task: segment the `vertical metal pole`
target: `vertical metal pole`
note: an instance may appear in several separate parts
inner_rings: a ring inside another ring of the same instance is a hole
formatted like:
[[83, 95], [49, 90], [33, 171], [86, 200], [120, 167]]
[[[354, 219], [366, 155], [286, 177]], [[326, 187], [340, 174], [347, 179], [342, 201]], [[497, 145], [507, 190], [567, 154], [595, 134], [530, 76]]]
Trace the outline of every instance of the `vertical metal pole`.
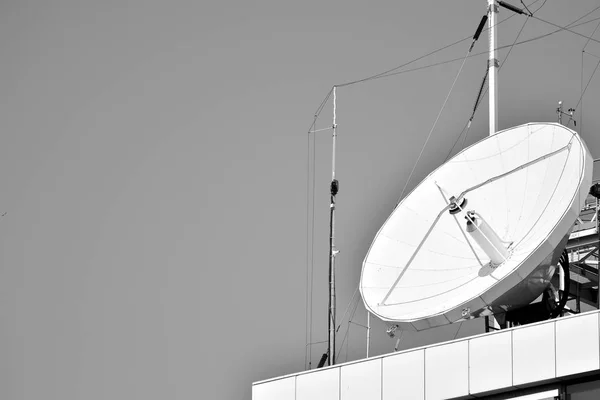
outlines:
[[562, 101], [559, 101], [558, 104], [557, 112], [558, 116], [558, 123], [561, 124], [562, 124], [562, 118], [563, 110]]
[[576, 305], [577, 313], [580, 313], [581, 311], [581, 301], [580, 290], [580, 286], [581, 285], [577, 284], [576, 289]]
[[498, 97], [498, 84], [497, 75], [499, 64], [496, 54], [497, 40], [496, 36], [497, 26], [498, 5], [496, 0], [488, 0], [488, 13], [489, 35], [489, 46], [488, 73], [489, 79], [489, 135], [492, 136], [497, 132], [498, 116], [498, 107], [497, 103]]
[[558, 266], [559, 272], [559, 290], [563, 292], [566, 290], [565, 287], [565, 272], [561, 264], [559, 262]]
[[[597, 267], [600, 268], [600, 219], [599, 221], [600, 215], [600, 199], [596, 198], [596, 234], [598, 237], [598, 255], [597, 260], [598, 262]], [[597, 290], [597, 301], [596, 305], [599, 310], [600, 308], [600, 283]]]
[[370, 313], [371, 312], [367, 311], [367, 326], [366, 345], [366, 358], [370, 357], [369, 356], [370, 344]]
[[336, 147], [337, 130], [336, 119], [336, 88], [334, 85], [333, 90], [333, 114], [332, 139], [333, 143], [332, 150], [332, 180], [330, 186], [330, 217], [329, 260], [329, 292], [328, 345], [328, 365], [335, 365], [335, 336], [336, 314], [335, 274], [335, 257], [337, 253], [335, 249], [335, 209], [336, 197], [338, 190], [338, 183], [335, 177]]

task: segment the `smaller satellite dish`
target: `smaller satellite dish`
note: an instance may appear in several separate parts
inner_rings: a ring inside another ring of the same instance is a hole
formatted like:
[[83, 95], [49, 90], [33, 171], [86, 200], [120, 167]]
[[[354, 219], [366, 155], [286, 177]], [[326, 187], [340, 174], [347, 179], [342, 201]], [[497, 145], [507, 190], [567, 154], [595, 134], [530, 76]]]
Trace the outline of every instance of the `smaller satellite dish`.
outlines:
[[552, 123], [532, 123], [501, 131], [469, 147], [435, 170], [401, 201], [377, 234], [364, 260], [360, 284], [360, 290], [366, 307], [379, 318], [399, 324], [401, 328], [421, 330], [479, 316], [498, 313], [529, 304], [543, 292], [550, 282], [573, 225], [586, 198], [591, 184], [593, 160], [588, 149], [576, 132], [561, 125]]

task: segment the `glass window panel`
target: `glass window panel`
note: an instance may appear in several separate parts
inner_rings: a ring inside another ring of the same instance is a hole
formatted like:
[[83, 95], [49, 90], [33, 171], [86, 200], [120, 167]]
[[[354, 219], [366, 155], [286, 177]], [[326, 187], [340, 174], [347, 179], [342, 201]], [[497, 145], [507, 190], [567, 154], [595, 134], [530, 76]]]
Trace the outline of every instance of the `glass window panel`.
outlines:
[[567, 392], [570, 396], [569, 397], [570, 400], [595, 400], [600, 399], [600, 381], [595, 381], [591, 382], [588, 382], [575, 385], [571, 385], [567, 387]]

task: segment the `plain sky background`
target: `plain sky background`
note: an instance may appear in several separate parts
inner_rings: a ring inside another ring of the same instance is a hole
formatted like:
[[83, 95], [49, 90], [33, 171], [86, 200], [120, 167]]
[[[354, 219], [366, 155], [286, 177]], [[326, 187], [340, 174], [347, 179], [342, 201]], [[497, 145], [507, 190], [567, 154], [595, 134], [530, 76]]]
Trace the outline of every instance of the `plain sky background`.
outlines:
[[[378, 73], [473, 33], [486, 9], [486, 0], [426, 1], [259, 1], [253, 2], [65, 0], [48, 1], [6, 0], [0, 4], [0, 188], [0, 258], [0, 399], [250, 399], [251, 382], [304, 369], [305, 326], [307, 171], [307, 133], [314, 111], [332, 85]], [[339, 89], [338, 206], [338, 308], [341, 315], [358, 284], [361, 262], [376, 232], [393, 209], [460, 64], [454, 63]], [[575, 106], [581, 94], [582, 48], [587, 39], [565, 32], [514, 48], [500, 75], [499, 128], [535, 121], [556, 121], [556, 101], [563, 100], [566, 108]], [[443, 161], [468, 118], [485, 69], [486, 55], [469, 59], [411, 182], [408, 190]], [[328, 186], [330, 177], [330, 133], [322, 132], [316, 139], [315, 246], [313, 341], [326, 339], [327, 287]], [[578, 125], [594, 157], [600, 157], [599, 76], [593, 79], [577, 113]], [[600, 4], [594, 0], [548, 1], [537, 15], [564, 26]], [[483, 320], [462, 325], [403, 335], [401, 349], [481, 332]], [[364, 357], [364, 329], [354, 324], [340, 361]], [[395, 341], [385, 336], [385, 324], [373, 320], [373, 355], [392, 351]], [[499, 26], [499, 45], [511, 44], [526, 19], [519, 15]], [[466, 140], [467, 145], [487, 135], [486, 99]], [[469, 41], [413, 65], [424, 65], [465, 55]], [[521, 35], [521, 40], [551, 31], [555, 28], [530, 19]], [[586, 83], [599, 59], [585, 55], [583, 76]], [[318, 122], [318, 129], [332, 124], [330, 101]], [[364, 324], [365, 316], [361, 301], [353, 320]], [[600, 56], [600, 46], [592, 41], [585, 50]], [[598, 22], [576, 28], [591, 35]], [[313, 364], [324, 350], [322, 344], [313, 348]], [[486, 50], [485, 35], [474, 50]], [[348, 322], [341, 321], [340, 343]], [[511, 15], [502, 9], [500, 19]]]

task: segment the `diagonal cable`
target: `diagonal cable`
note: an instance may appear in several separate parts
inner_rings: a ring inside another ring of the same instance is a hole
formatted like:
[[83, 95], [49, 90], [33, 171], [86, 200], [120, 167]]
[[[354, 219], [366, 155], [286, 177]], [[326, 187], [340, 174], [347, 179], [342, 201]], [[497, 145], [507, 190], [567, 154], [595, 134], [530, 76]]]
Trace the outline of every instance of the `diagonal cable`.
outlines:
[[[404, 67], [422, 59], [451, 47], [469, 39], [472, 36], [468, 36], [426, 54], [418, 57], [410, 61], [388, 70], [365, 78], [336, 85], [334, 86], [340, 87], [353, 85], [359, 83], [365, 82], [371, 80], [380, 78], [388, 75]], [[513, 14], [497, 23], [496, 25], [499, 25], [512, 18], [517, 14]], [[530, 6], [538, 2], [541, 0], [535, 0], [528, 5]], [[485, 29], [489, 31], [489, 28]]]
[[424, 151], [438, 122], [441, 115], [454, 88], [459, 77], [464, 67], [466, 61], [470, 53], [470, 49], [464, 57], [460, 68], [454, 80], [438, 114], [431, 129], [430, 130], [425, 142], [422, 147], [418, 157], [412, 169], [401, 193], [399, 201], [403, 198], [406, 189], [423, 154]]
[[[527, 18], [512, 45], [510, 45], [509, 51], [499, 68], [499, 70], [504, 66], [514, 46], [526, 43], [546, 37], [562, 31], [564, 29], [559, 29], [536, 37], [519, 42], [517, 41], [525, 26], [529, 18]], [[464, 148], [464, 144], [471, 126], [471, 123], [476, 113], [478, 106], [477, 101], [471, 117], [462, 130], [451, 149], [446, 158], [445, 161], [447, 161], [454, 148], [464, 133], [463, 143], [460, 148]], [[591, 14], [600, 8], [600, 6], [598, 6], [570, 23], [565, 27], [576, 27], [587, 24], [596, 20], [600, 19], [600, 18], [595, 18], [591, 20], [575, 25], [579, 21]], [[534, 12], [536, 13], [547, 3], [545, 2]], [[488, 91], [487, 87], [481, 97], [485, 97]], [[497, 47], [497, 50], [508, 47], [508, 46]], [[600, 26], [600, 21], [599, 23], [596, 29]], [[476, 54], [472, 56], [479, 55]], [[486, 75], [487, 77], [487, 70]]]

